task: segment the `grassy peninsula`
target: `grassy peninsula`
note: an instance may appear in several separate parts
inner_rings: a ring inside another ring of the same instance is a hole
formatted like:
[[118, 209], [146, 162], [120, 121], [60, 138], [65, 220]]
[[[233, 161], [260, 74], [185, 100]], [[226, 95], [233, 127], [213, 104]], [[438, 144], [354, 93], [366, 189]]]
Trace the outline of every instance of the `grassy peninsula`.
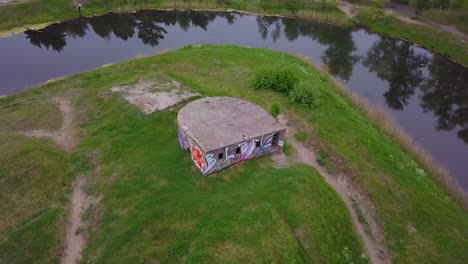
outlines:
[[[183, 103], [171, 109], [146, 115], [123, 99], [120, 94], [111, 92], [111, 87], [134, 84], [142, 80], [177, 80], [203, 96], [234, 96], [249, 100], [267, 109], [275, 102], [305, 136], [300, 136], [299, 142], [312, 145], [320, 153], [321, 163], [333, 174], [345, 174], [375, 208], [375, 218], [381, 227], [385, 243], [395, 263], [463, 263], [468, 257], [468, 216], [463, 207], [432, 179], [431, 175], [346, 97], [327, 76], [296, 57], [263, 49], [254, 49], [230, 46], [192, 46], [177, 51], [108, 66], [49, 83], [16, 95], [0, 98], [0, 183], [2, 187], [0, 209], [0, 260], [10, 263], [57, 262], [63, 249], [64, 228], [72, 182], [77, 175], [84, 175], [87, 180], [86, 192], [94, 196], [102, 196], [100, 202], [83, 215], [90, 226], [76, 233], [85, 232], [89, 239], [83, 255], [85, 262], [108, 263], [284, 263], [367, 263], [368, 259], [342, 200], [313, 167], [293, 162], [295, 151], [293, 146], [287, 144], [289, 167], [275, 168], [269, 156], [247, 161], [204, 179], [194, 167], [189, 156], [178, 146], [176, 116]], [[302, 82], [313, 84], [316, 97], [314, 107], [299, 106], [284, 95], [270, 90], [255, 90], [251, 81], [259, 68], [267, 65], [289, 68]], [[55, 130], [61, 126], [61, 115], [54, 98], [64, 98], [70, 100], [78, 144], [68, 152], [51, 140], [26, 137], [19, 132], [27, 130]]]

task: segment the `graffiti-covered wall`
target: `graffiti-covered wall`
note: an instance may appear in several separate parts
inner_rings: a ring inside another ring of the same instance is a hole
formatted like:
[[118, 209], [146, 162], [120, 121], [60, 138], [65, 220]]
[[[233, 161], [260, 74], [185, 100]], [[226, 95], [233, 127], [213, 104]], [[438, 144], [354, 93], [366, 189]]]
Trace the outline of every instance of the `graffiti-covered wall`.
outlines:
[[276, 151], [281, 151], [284, 143], [285, 130], [283, 130], [257, 137], [215, 150], [211, 150], [206, 152], [197, 145], [195, 141], [191, 139], [183, 129], [179, 128], [178, 137], [179, 143], [182, 148], [191, 153], [191, 157], [194, 163], [199, 169], [204, 176], [240, 162], [260, 155]]

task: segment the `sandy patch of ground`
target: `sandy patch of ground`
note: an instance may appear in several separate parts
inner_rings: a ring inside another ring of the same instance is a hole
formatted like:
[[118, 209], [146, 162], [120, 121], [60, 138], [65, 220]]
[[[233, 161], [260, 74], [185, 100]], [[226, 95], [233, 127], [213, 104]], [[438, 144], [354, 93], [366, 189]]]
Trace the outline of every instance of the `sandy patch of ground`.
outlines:
[[277, 152], [270, 155], [271, 159], [273, 162], [273, 167], [278, 168], [282, 168], [287, 167], [289, 166], [289, 162], [287, 156], [282, 152]]
[[141, 81], [134, 85], [111, 88], [111, 91], [117, 93], [121, 93], [124, 99], [138, 108], [147, 115], [155, 111], [163, 110], [175, 105], [181, 101], [197, 95], [196, 93], [191, 93], [189, 88], [174, 80], [169, 82], [145, 81]]
[[33, 1], [31, 0], [0, 0], [0, 5], [11, 4], [17, 3], [28, 2]]
[[[288, 120], [284, 115], [279, 115], [279, 121], [287, 127], [287, 132], [286, 136], [289, 144], [295, 149], [297, 162], [301, 162], [310, 165], [317, 169], [324, 179], [340, 196], [344, 202], [351, 216], [356, 230], [363, 240], [367, 255], [370, 259], [372, 263], [391, 263], [392, 259], [385, 245], [385, 239], [375, 218], [375, 210], [370, 200], [363, 195], [353, 186], [346, 175], [342, 175], [332, 176], [322, 167], [317, 163], [315, 150], [294, 139], [293, 135], [296, 133], [296, 129]], [[360, 215], [365, 219], [365, 223], [360, 223], [358, 215]]]
[[77, 140], [76, 130], [73, 123], [73, 108], [70, 101], [66, 99], [62, 98], [54, 98], [53, 101], [57, 104], [59, 108], [62, 113], [62, 125], [60, 129], [55, 131], [41, 130], [43, 129], [28, 131], [23, 131], [19, 133], [29, 137], [43, 138], [47, 138], [54, 141], [65, 149], [69, 150], [73, 149], [76, 144]]
[[343, 12], [349, 17], [351, 18], [355, 16], [355, 15], [359, 9], [358, 5], [355, 5], [351, 3], [343, 1], [339, 1], [338, 6], [339, 9]]
[[86, 243], [86, 229], [87, 224], [82, 217], [83, 213], [98, 202], [99, 202], [100, 198], [97, 199], [86, 194], [83, 189], [84, 189], [86, 182], [86, 178], [83, 176], [78, 176], [74, 184], [69, 210], [68, 221], [66, 232], [65, 248], [60, 263], [65, 264], [75, 264], [81, 259], [82, 251]]

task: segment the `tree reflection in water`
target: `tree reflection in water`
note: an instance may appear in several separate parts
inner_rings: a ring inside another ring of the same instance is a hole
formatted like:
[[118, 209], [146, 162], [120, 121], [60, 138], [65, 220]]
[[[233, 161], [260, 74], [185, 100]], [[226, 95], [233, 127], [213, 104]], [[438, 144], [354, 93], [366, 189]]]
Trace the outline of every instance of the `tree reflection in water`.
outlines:
[[110, 13], [100, 16], [89, 18], [80, 18], [60, 23], [54, 24], [40, 30], [28, 30], [24, 32], [27, 38], [31, 44], [40, 48], [43, 47], [59, 52], [65, 48], [67, 36], [78, 38], [84, 37], [89, 29], [88, 25], [90, 25], [94, 32], [102, 38], [109, 39], [114, 36], [125, 41], [133, 37], [137, 31], [137, 36], [145, 45], [157, 46], [167, 33], [164, 26], [171, 26], [178, 24], [185, 32], [192, 26], [200, 28], [206, 31], [209, 24], [218, 16], [225, 18], [229, 24], [234, 23], [237, 16], [231, 13], [200, 12], [186, 11], [165, 11], [143, 10], [135, 13]]
[[431, 63], [428, 68], [430, 74], [421, 87], [422, 94], [421, 101], [421, 106], [425, 112], [433, 112], [438, 118], [436, 129], [448, 131], [459, 128], [457, 135], [468, 145], [468, 69], [461, 67], [438, 55], [434, 55]]
[[356, 49], [352, 36], [353, 29], [349, 27], [341, 27], [325, 24], [320, 24], [315, 22], [304, 20], [289, 18], [281, 18], [265, 16], [257, 16], [257, 27], [262, 39], [266, 39], [272, 25], [271, 36], [274, 43], [280, 38], [282, 25], [285, 38], [291, 42], [295, 40], [299, 37], [307, 37], [323, 45], [327, 46], [326, 50], [321, 58], [323, 63], [326, 64], [331, 74], [345, 80], [349, 80], [352, 73], [353, 66], [359, 61], [359, 56], [353, 55], [353, 53]]
[[[264, 40], [270, 38], [274, 44], [282, 37], [291, 42], [301, 37], [308, 38], [326, 47], [320, 58], [331, 74], [344, 80], [349, 80], [353, 72], [353, 68], [362, 58], [362, 64], [381, 79], [387, 81], [389, 86], [384, 95], [386, 102], [391, 109], [402, 111], [419, 89], [421, 93], [420, 104], [424, 111], [434, 113], [438, 119], [436, 129], [449, 131], [458, 128], [458, 136], [468, 144], [468, 70], [440, 56], [434, 56], [430, 59], [424, 54], [416, 52], [416, 48], [408, 42], [383, 36], [375, 42], [363, 58], [354, 54], [356, 50], [356, 45], [352, 38], [353, 28], [336, 26], [298, 19], [263, 16], [256, 16], [256, 22], [260, 38]], [[112, 13], [90, 18], [81, 18], [51, 25], [41, 30], [28, 30], [24, 33], [31, 44], [40, 48], [44, 47], [60, 53], [65, 47], [69, 37], [82, 39], [91, 28], [100, 38], [109, 39], [113, 37], [126, 41], [136, 36], [146, 45], [157, 46], [167, 33], [165, 27], [178, 25], [184, 32], [193, 27], [208, 31], [208, 25], [218, 17], [224, 18], [230, 26], [243, 14], [231, 13], [184, 11], [166, 11], [144, 10], [133, 13], [120, 14]]]
[[384, 94], [388, 106], [396, 110], [403, 110], [419, 87], [421, 93], [420, 104], [424, 112], [432, 112], [437, 118], [436, 130], [450, 131], [458, 128], [458, 137], [468, 144], [468, 70], [438, 55], [434, 55], [430, 61], [425, 54], [417, 54], [413, 46], [408, 42], [387, 37], [382, 37], [380, 41], [376, 42], [368, 52], [363, 64], [371, 71], [375, 72], [379, 78], [388, 81], [389, 89]]
[[423, 69], [427, 66], [428, 58], [422, 54], [416, 54], [412, 45], [408, 42], [387, 37], [382, 37], [381, 40], [373, 44], [366, 57], [363, 61], [363, 65], [367, 67], [371, 72], [375, 72], [379, 78], [388, 81], [389, 85], [389, 90], [384, 94], [387, 104], [392, 108], [396, 110], [403, 110], [404, 106], [408, 105], [408, 101], [414, 94], [419, 85], [423, 82], [424, 78]]

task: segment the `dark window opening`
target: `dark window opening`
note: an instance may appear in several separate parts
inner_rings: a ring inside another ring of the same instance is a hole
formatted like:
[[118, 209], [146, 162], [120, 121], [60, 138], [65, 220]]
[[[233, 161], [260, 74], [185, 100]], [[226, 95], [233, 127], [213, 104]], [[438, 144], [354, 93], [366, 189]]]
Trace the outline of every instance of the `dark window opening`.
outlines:
[[223, 159], [224, 155], [223, 156], [224, 153], [223, 152], [218, 154], [218, 159]]
[[258, 141], [257, 140], [256, 145], [257, 148], [260, 147], [260, 141]]
[[272, 141], [272, 145], [275, 146], [278, 144], [279, 136], [278, 132], [277, 134], [276, 132], [273, 136]]
[[236, 149], [236, 154], [240, 154], [241, 153], [241, 149], [242, 148], [238, 147]]

